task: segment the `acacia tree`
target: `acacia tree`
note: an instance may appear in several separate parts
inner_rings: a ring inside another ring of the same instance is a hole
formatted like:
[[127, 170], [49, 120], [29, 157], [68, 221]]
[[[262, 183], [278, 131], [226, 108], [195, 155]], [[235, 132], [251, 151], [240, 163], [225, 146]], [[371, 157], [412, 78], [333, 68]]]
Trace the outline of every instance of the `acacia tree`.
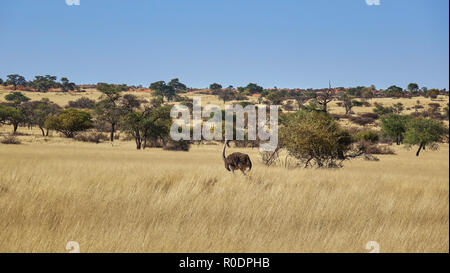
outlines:
[[221, 88], [222, 90], [222, 85], [221, 85], [217, 83], [213, 83], [211, 84], [210, 84], [209, 88], [213, 93], [213, 94], [217, 93]]
[[397, 103], [392, 106], [392, 108], [394, 113], [397, 114], [401, 114], [401, 113], [404, 109], [404, 105], [400, 102]]
[[61, 83], [60, 84], [62, 92], [66, 92], [75, 90], [75, 83], [69, 81], [66, 77], [62, 77], [61, 79]]
[[175, 93], [182, 93], [186, 91], [187, 89], [186, 85], [180, 82], [178, 78], [173, 78], [167, 85], [171, 87], [172, 87]]
[[399, 97], [403, 96], [403, 89], [400, 87], [393, 85], [389, 87], [385, 90], [386, 95], [389, 97]]
[[422, 118], [416, 118], [409, 121], [405, 134], [404, 141], [409, 147], [417, 145], [418, 147], [416, 154], [418, 157], [422, 149], [428, 148], [432, 150], [436, 150], [439, 149], [439, 145], [437, 143], [442, 141], [446, 133], [448, 133], [448, 129], [440, 122], [435, 120]]
[[250, 94], [259, 94], [263, 92], [264, 88], [260, 86], [255, 83], [250, 83], [245, 87], [244, 92], [248, 92]]
[[168, 136], [172, 120], [170, 116], [170, 108], [166, 106], [163, 106], [154, 108], [148, 107], [143, 111], [131, 111], [121, 118], [121, 128], [135, 139], [137, 149], [145, 148], [147, 141], [154, 141], [158, 139], [162, 140], [164, 142], [166, 137]]
[[277, 91], [272, 91], [274, 92], [270, 92], [266, 97], [267, 101], [268, 102], [273, 105], [281, 105], [284, 100], [284, 98], [281, 93]]
[[122, 87], [117, 85], [104, 83], [97, 83], [97, 90], [103, 93], [100, 100], [97, 104], [95, 108], [95, 113], [98, 119], [99, 120], [104, 121], [110, 124], [110, 141], [113, 142], [114, 140], [114, 135], [116, 130], [116, 126], [119, 122], [122, 114], [122, 110], [120, 107], [119, 103], [121, 96]]
[[413, 93], [417, 93], [419, 89], [419, 87], [417, 83], [411, 83], [409, 84], [408, 84], [407, 88], [409, 92]]
[[382, 134], [385, 138], [386, 137], [390, 138], [395, 141], [397, 145], [400, 145], [403, 141], [404, 137], [404, 133], [405, 133], [407, 128], [407, 124], [410, 119], [411, 118], [407, 116], [403, 116], [396, 114], [390, 114], [385, 116], [381, 119]]
[[222, 100], [224, 104], [228, 101], [233, 100], [235, 98], [235, 94], [232, 87], [230, 85], [229, 87], [222, 89], [219, 91], [217, 91], [218, 98]]
[[56, 82], [57, 78], [56, 76], [47, 75], [43, 76], [38, 76], [35, 76], [35, 80], [31, 83], [31, 86], [36, 89], [40, 92], [46, 92], [51, 88], [55, 88], [59, 86], [60, 85]]
[[297, 103], [298, 105], [298, 109], [301, 109], [306, 101], [310, 99], [306, 93], [299, 91], [291, 91], [289, 94], [289, 98], [292, 99], [294, 99]]
[[16, 90], [17, 88], [17, 86], [25, 86], [27, 82], [26, 81], [24, 77], [20, 75], [16, 74], [9, 74], [11, 75], [7, 75], [7, 79], [5, 82], [6, 85], [11, 85], [13, 86], [13, 90]]
[[143, 146], [144, 150], [147, 145], [147, 141], [155, 142], [159, 140], [166, 146], [166, 139], [169, 134], [172, 121], [170, 116], [170, 112], [171, 108], [167, 106], [161, 106], [163, 107], [149, 108], [151, 107], [146, 108], [144, 112], [145, 118], [142, 124], [144, 144]]
[[174, 87], [170, 85], [168, 85], [163, 81], [156, 81], [158, 82], [151, 83], [149, 87], [151, 89], [155, 91], [154, 94], [156, 96], [161, 96], [167, 98], [168, 101], [171, 101], [176, 95], [176, 93]]
[[86, 130], [92, 127], [92, 119], [90, 113], [80, 110], [72, 108], [69, 108], [57, 114], [52, 114], [48, 116], [45, 122], [45, 127], [49, 129], [55, 130], [62, 133], [69, 138], [73, 138], [77, 132]]
[[[45, 122], [47, 118], [49, 115], [58, 113], [61, 109], [62, 108], [58, 105], [52, 102], [47, 99], [42, 99], [41, 101], [33, 102], [32, 113], [32, 122], [33, 124], [38, 126], [41, 131], [43, 136], [48, 136], [49, 132], [49, 128], [45, 126]], [[46, 129], [46, 131], [43, 130]]]
[[130, 112], [121, 118], [121, 126], [122, 130], [134, 137], [136, 144], [136, 149], [140, 150], [142, 146], [142, 124], [145, 117], [143, 112]]
[[120, 102], [121, 103], [120, 107], [122, 110], [122, 111], [126, 113], [134, 111], [134, 110], [139, 108], [141, 105], [141, 101], [137, 96], [130, 94], [125, 94], [122, 98]]
[[346, 93], [342, 93], [341, 97], [340, 95], [340, 99], [342, 102], [342, 106], [344, 107], [346, 115], [347, 115], [352, 113], [352, 109], [354, 105], [353, 103], [353, 99], [354, 97], [349, 95]]
[[339, 124], [328, 114], [321, 112], [298, 111], [298, 112], [290, 115], [283, 121], [283, 125], [280, 129], [280, 145], [287, 150], [290, 155], [296, 158], [303, 163], [305, 168], [314, 164], [319, 168], [341, 166], [335, 162], [338, 160], [343, 160], [363, 154], [359, 151], [351, 154], [353, 140], [348, 132], [340, 128]]
[[3, 123], [7, 123], [13, 126], [13, 134], [15, 134], [18, 128], [19, 124], [23, 122], [24, 121], [24, 117], [20, 109], [18, 109], [14, 107], [4, 105], [0, 105], [0, 122]]

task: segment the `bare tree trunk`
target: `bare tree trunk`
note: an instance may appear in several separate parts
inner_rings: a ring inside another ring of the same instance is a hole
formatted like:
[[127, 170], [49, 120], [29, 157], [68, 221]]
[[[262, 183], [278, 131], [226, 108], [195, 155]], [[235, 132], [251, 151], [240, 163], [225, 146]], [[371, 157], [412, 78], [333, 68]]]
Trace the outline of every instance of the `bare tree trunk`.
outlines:
[[18, 124], [14, 123], [16, 124], [13, 124], [13, 134], [16, 134], [18, 128]]
[[416, 156], [419, 156], [421, 150], [424, 149], [425, 149], [423, 142], [422, 144], [421, 142], [418, 150], [416, 153]]
[[111, 123], [111, 128], [110, 137], [110, 141], [113, 142], [114, 140], [115, 127], [115, 123]]
[[141, 148], [141, 143], [142, 141], [138, 130], [137, 132], [136, 130], [135, 134], [136, 147], [139, 151]]
[[40, 125], [39, 127], [42, 133], [42, 136], [45, 136], [45, 134], [44, 130]]
[[305, 164], [304, 168], [307, 168], [310, 162], [313, 158], [312, 157], [308, 159]]

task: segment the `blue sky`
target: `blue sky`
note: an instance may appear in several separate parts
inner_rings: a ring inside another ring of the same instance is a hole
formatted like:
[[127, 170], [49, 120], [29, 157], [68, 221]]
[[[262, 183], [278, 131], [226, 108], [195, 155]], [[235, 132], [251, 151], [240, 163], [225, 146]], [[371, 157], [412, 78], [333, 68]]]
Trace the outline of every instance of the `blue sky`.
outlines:
[[109, 82], [148, 86], [151, 82], [178, 77], [190, 87], [205, 87], [214, 81], [225, 85], [241, 86], [253, 81], [265, 87], [325, 88], [331, 79], [333, 86], [351, 86], [375, 84], [380, 89], [394, 84], [404, 87], [410, 82], [416, 82], [421, 86], [449, 89], [449, 0], [381, 0], [380, 6], [368, 6], [364, 0], [122, 0], [80, 0], [80, 6], [67, 6], [64, 0], [33, 1], [29, 0], [2, 0], [0, 22], [0, 77], [5, 79], [7, 74], [18, 73], [31, 80], [35, 75], [53, 74], [59, 77], [64, 76], [78, 83]]

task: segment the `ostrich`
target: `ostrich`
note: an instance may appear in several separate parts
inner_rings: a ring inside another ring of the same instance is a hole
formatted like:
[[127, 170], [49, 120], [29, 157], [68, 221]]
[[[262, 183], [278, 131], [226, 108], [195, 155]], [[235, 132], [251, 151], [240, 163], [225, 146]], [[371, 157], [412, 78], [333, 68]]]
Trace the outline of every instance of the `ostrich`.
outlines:
[[252, 167], [252, 163], [249, 156], [246, 154], [238, 152], [233, 153], [227, 156], [225, 155], [226, 146], [230, 147], [229, 146], [229, 140], [225, 140], [223, 148], [222, 155], [225, 164], [225, 168], [229, 171], [231, 171], [234, 175], [234, 171], [238, 169], [246, 176], [245, 171], [248, 167], [249, 171], [250, 171]]

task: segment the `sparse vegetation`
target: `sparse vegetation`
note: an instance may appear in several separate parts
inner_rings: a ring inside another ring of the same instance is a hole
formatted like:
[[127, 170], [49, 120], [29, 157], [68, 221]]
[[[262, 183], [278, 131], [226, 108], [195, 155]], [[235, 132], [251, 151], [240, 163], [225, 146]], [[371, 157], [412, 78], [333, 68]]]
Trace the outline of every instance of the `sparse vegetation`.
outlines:
[[[241, 142], [232, 147], [250, 155], [254, 167], [247, 177], [241, 175], [227, 176], [219, 157], [220, 145], [190, 145], [186, 143], [172, 143], [166, 133], [170, 120], [166, 118], [170, 103], [189, 104], [196, 91], [178, 94], [169, 102], [151, 93], [125, 93], [126, 85], [117, 85], [119, 97], [116, 101], [120, 113], [114, 136], [114, 146], [107, 142], [111, 124], [102, 120], [96, 109], [100, 101], [108, 99], [99, 92], [88, 89], [81, 93], [70, 91], [64, 94], [56, 92], [29, 92], [23, 94], [31, 99], [17, 104], [10, 102], [0, 102], [0, 139], [8, 138], [14, 125], [4, 117], [4, 109], [15, 109], [23, 115], [14, 138], [27, 145], [0, 145], [0, 172], [4, 174], [0, 182], [0, 202], [1, 251], [63, 251], [67, 235], [78, 240], [84, 252], [103, 251], [182, 251], [295, 251], [364, 251], [360, 243], [376, 238], [383, 246], [383, 252], [401, 252], [448, 251], [448, 223], [448, 145], [444, 136], [436, 142], [430, 142], [418, 160], [403, 146], [390, 146], [390, 137], [385, 136], [382, 122], [390, 113], [363, 113], [371, 110], [354, 103], [352, 116], [368, 119], [362, 127], [350, 128], [351, 117], [344, 115], [345, 109], [334, 101], [327, 104], [327, 114], [323, 113], [323, 107], [315, 100], [314, 91], [297, 91], [279, 90], [283, 105], [298, 96], [304, 115], [323, 117], [323, 122], [313, 124], [328, 124], [331, 130], [305, 124], [295, 130], [325, 133], [319, 144], [312, 142], [311, 147], [327, 147], [315, 151], [324, 152], [326, 160], [319, 157], [319, 165], [314, 159], [307, 165], [321, 168], [291, 168], [299, 164], [304, 167], [307, 161], [291, 156], [285, 145], [272, 159], [265, 155], [267, 165], [259, 160], [258, 144]], [[42, 122], [66, 112], [60, 107], [85, 96], [96, 102], [96, 108], [75, 109], [90, 115], [91, 125], [73, 134], [74, 140], [50, 133]], [[421, 115], [431, 110], [445, 114], [446, 101], [421, 98], [421, 104], [427, 108], [413, 108], [417, 101], [400, 98], [395, 100], [405, 105], [402, 116], [409, 116], [416, 111]], [[123, 118], [129, 115], [141, 115], [140, 132], [142, 148], [153, 147], [139, 152], [135, 151], [135, 138]], [[230, 103], [256, 104], [266, 100], [266, 96], [246, 96], [244, 91], [229, 87], [241, 100]], [[371, 104], [383, 103], [388, 108], [393, 106], [392, 99], [378, 97], [377, 90], [361, 88], [356, 94], [370, 91], [373, 95]], [[205, 100], [218, 105], [223, 101], [205, 91]], [[337, 171], [326, 168], [342, 166], [342, 152], [348, 158], [343, 169]], [[135, 235], [132, 239], [118, 236], [133, 229]], [[419, 137], [406, 141], [406, 130], [402, 142], [412, 146]], [[412, 133], [423, 136], [419, 126], [413, 126]], [[440, 147], [440, 152], [428, 152], [435, 144]], [[11, 89], [0, 88], [0, 93], [9, 94]], [[279, 117], [285, 127], [285, 112]], [[267, 225], [261, 225], [261, 219], [270, 219]], [[12, 219], [18, 228], [10, 229]], [[336, 234], [324, 243], [324, 239], [330, 234]], [[427, 119], [433, 120], [438, 115], [428, 115]], [[345, 213], [345, 221], [339, 221]]]
[[21, 141], [14, 135], [9, 135], [7, 136], [3, 136], [0, 141], [0, 143], [5, 144], [21, 144]]

